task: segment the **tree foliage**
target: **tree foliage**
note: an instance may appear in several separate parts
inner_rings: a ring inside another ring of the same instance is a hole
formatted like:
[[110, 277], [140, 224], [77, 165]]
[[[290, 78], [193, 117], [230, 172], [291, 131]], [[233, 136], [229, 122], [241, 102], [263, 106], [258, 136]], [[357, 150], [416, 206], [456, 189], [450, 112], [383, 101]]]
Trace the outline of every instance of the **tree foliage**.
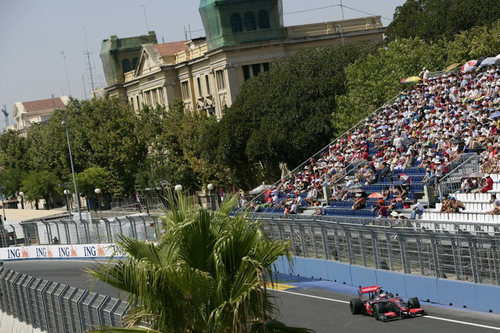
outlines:
[[96, 188], [99, 188], [103, 193], [108, 192], [111, 187], [112, 189], [112, 178], [110, 172], [103, 168], [99, 167], [92, 167], [87, 169], [80, 173], [78, 173], [76, 179], [79, 191], [87, 196], [93, 196]]
[[47, 123], [33, 126], [28, 132], [28, 138], [27, 158], [30, 170], [50, 170], [56, 173], [60, 178], [69, 181], [70, 163], [65, 130], [61, 123], [64, 119], [68, 125], [75, 169], [77, 173], [92, 167], [101, 167], [110, 172], [112, 186], [108, 189], [114, 197], [122, 197], [133, 191], [137, 166], [143, 159], [146, 153], [145, 145], [137, 138], [135, 129], [137, 117], [130, 107], [121, 105], [117, 99], [93, 99], [89, 101], [72, 100], [66, 110], [57, 110]]
[[187, 189], [192, 191], [199, 190], [204, 184], [213, 183], [220, 185], [225, 185], [229, 183], [226, 170], [216, 159], [214, 146], [218, 142], [217, 135], [217, 121], [214, 117], [210, 117], [197, 113], [185, 113], [182, 102], [177, 101], [168, 108], [158, 106], [154, 108], [145, 106], [139, 117], [137, 129], [138, 136], [145, 142], [148, 148], [148, 154], [143, 164], [137, 180], [143, 187], [156, 186], [163, 181], [167, 181], [171, 184], [181, 184]]
[[43, 171], [31, 171], [23, 178], [22, 183], [22, 190], [25, 194], [26, 199], [29, 201], [34, 201], [38, 206], [38, 200], [44, 199], [47, 205], [47, 209], [53, 208], [54, 199], [61, 195], [59, 193], [61, 181], [54, 173], [45, 170]]
[[[147, 323], [156, 332], [265, 332], [262, 326], [275, 317], [276, 311], [268, 292], [266, 282], [273, 282], [272, 266], [279, 257], [287, 254], [288, 244], [281, 241], [272, 241], [265, 238], [258, 225], [244, 216], [237, 216], [233, 218], [229, 216], [234, 200], [227, 201], [219, 212], [211, 212], [201, 208], [195, 208], [181, 194], [170, 200], [172, 209], [162, 218], [165, 231], [157, 245], [123, 237], [119, 243], [120, 250], [127, 253], [127, 259], [103, 264], [91, 271], [92, 276], [127, 293], [132, 308], [128, 316], [128, 322], [131, 326]], [[286, 327], [274, 332], [286, 332]], [[308, 332], [304, 329], [296, 331]]]
[[17, 133], [11, 130], [9, 130], [0, 135], [0, 168], [7, 169], [13, 168], [21, 170], [27, 170], [27, 165], [25, 155], [27, 146], [25, 138], [21, 136]]
[[428, 42], [440, 39], [453, 39], [454, 35], [463, 31], [479, 26], [487, 25], [491, 23], [497, 22], [500, 17], [500, 2], [497, 0], [478, 0], [474, 1], [464, 0], [407, 0], [402, 6], [398, 6], [395, 11], [393, 20], [387, 29], [386, 33], [389, 39], [418, 37], [423, 39]]
[[373, 50], [374, 44], [361, 44], [338, 47], [330, 47], [322, 49], [304, 49], [289, 58], [275, 60], [269, 71], [245, 82], [235, 102], [226, 112], [220, 123], [220, 140], [218, 152], [219, 159], [231, 169], [233, 178], [239, 180], [243, 186], [255, 183], [255, 165], [265, 165], [265, 171], [272, 171], [263, 176], [268, 179], [276, 179], [279, 162], [285, 162], [292, 166], [297, 165], [331, 140], [332, 133], [330, 122], [331, 114], [337, 111], [337, 97], [345, 92], [345, 78], [344, 67]]

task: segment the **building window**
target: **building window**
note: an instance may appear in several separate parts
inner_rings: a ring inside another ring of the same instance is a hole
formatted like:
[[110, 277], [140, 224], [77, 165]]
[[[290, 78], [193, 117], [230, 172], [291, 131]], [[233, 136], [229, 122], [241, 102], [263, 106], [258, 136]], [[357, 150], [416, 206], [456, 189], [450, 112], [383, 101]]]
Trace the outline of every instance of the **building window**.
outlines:
[[216, 71], [216, 77], [218, 88], [219, 90], [223, 90], [225, 89], [225, 85], [224, 74], [223, 70], [220, 70]]
[[251, 77], [250, 74], [250, 66], [246, 65], [244, 65], [243, 67], [242, 65], [244, 78], [245, 81], [249, 79]]
[[189, 87], [188, 81], [185, 81], [181, 83], [181, 93], [184, 100], [188, 99], [190, 98]]
[[202, 92], [201, 81], [199, 76], [197, 79], [198, 90], [198, 94], [200, 98], [201, 97], [203, 96]]
[[141, 106], [139, 96], [136, 96], [137, 107], [138, 111], [141, 111]]
[[129, 59], [123, 59], [122, 62], [122, 68], [124, 73], [128, 72], [132, 70], [131, 64]]
[[233, 13], [230, 18], [231, 22], [232, 32], [234, 33], [243, 31], [242, 30], [242, 28], [241, 17], [239, 13]]
[[259, 28], [262, 29], [266, 29], [270, 28], [269, 16], [267, 11], [265, 10], [260, 10], [258, 14]]
[[209, 80], [209, 76], [207, 75], [205, 75], [206, 90], [208, 95], [211, 95], [210, 84]]
[[138, 59], [139, 58], [135, 57], [132, 62], [132, 66], [134, 70], [137, 68], [138, 64]]
[[252, 65], [252, 76], [257, 76], [260, 72], [260, 64], [256, 64]]
[[263, 63], [263, 70], [264, 72], [268, 72], [269, 70], [269, 63]]
[[256, 30], [256, 25], [255, 14], [252, 12], [247, 12], [244, 14], [245, 30], [249, 31]]

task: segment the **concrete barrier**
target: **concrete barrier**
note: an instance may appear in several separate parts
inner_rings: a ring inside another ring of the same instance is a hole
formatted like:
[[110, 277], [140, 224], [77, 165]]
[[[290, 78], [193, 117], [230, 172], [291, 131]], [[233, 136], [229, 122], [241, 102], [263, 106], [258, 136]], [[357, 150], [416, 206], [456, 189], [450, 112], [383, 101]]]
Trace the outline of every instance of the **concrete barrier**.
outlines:
[[384, 270], [380, 270], [332, 261], [319, 259], [293, 257], [293, 269], [290, 268], [285, 258], [281, 258], [277, 261], [276, 266], [279, 273], [296, 275], [309, 278], [324, 279], [356, 287], [372, 285], [380, 285], [385, 289], [404, 298], [417, 297], [421, 300], [445, 305], [449, 305], [481, 311], [488, 312], [500, 313], [500, 286], [477, 284], [468, 282], [405, 274]]

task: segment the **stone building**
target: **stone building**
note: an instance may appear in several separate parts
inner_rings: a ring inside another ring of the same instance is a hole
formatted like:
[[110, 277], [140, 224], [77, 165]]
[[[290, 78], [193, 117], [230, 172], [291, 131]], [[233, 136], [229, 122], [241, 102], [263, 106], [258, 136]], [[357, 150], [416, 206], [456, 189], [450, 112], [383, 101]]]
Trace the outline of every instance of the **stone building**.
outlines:
[[[157, 44], [152, 31], [148, 36], [132, 37], [135, 42], [134, 50], [115, 47], [108, 40], [104, 40], [101, 55], [107, 83], [105, 95], [116, 96], [129, 103], [139, 113], [142, 105], [169, 105], [176, 99], [182, 99], [187, 110], [203, 112], [221, 118], [224, 109], [234, 102], [244, 81], [263, 72], [268, 71], [271, 62], [276, 58], [287, 57], [302, 48], [313, 48], [367, 41], [381, 41], [385, 30], [379, 16], [285, 27], [283, 23], [282, 0], [201, 0], [199, 9], [205, 31], [206, 37], [185, 41]], [[132, 69], [119, 61], [124, 57], [126, 51], [127, 58], [138, 59], [132, 63]], [[113, 69], [109, 68], [108, 54], [112, 54], [117, 60], [113, 62]], [[119, 39], [113, 36], [117, 46], [131, 38]], [[145, 37], [149, 37], [152, 41], [138, 45]]]
[[26, 135], [26, 131], [31, 125], [46, 122], [56, 109], [65, 109], [69, 102], [69, 96], [61, 96], [47, 99], [23, 102], [16, 102], [14, 105], [13, 116], [16, 122], [10, 129], [18, 131], [23, 135]]

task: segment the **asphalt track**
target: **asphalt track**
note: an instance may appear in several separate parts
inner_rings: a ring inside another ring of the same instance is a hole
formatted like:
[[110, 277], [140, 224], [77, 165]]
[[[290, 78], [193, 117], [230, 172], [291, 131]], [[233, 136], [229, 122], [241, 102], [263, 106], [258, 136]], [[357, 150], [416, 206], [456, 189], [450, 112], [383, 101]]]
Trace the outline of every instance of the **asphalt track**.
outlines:
[[[500, 315], [472, 311], [442, 306], [433, 306], [425, 303], [421, 303], [428, 315], [423, 317], [385, 322], [380, 322], [364, 315], [352, 316], [349, 311], [348, 301], [353, 296], [349, 294], [349, 288], [328, 282], [320, 283], [319, 286], [328, 284], [334, 286], [328, 290], [324, 288], [318, 289], [309, 287], [316, 284], [288, 282], [300, 287], [293, 289], [272, 291], [276, 297], [275, 301], [280, 310], [279, 319], [290, 325], [305, 327], [313, 329], [317, 332], [375, 332], [403, 332], [407, 333], [416, 332], [465, 332], [469, 333], [484, 332], [500, 332]], [[8, 262], [4, 265], [19, 272], [70, 285], [80, 288], [91, 289], [96, 292], [107, 294], [114, 297], [120, 296], [116, 290], [102, 283], [94, 283], [83, 270], [93, 265], [91, 261], [54, 261], [16, 262]]]

